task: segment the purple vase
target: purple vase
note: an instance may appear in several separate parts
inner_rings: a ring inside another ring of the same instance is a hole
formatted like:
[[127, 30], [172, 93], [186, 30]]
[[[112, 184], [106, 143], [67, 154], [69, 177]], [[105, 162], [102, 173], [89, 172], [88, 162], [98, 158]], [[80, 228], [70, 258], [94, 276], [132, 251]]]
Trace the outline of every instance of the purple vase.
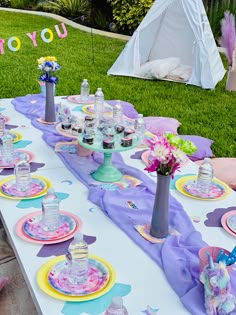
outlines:
[[150, 232], [151, 236], [158, 238], [164, 238], [168, 236], [169, 230], [169, 192], [170, 180], [170, 176], [166, 176], [157, 174], [157, 182], [156, 193], [153, 210], [151, 223]]
[[45, 112], [45, 121], [48, 122], [55, 122], [56, 120], [56, 113], [54, 99], [54, 83], [46, 81], [46, 95]]

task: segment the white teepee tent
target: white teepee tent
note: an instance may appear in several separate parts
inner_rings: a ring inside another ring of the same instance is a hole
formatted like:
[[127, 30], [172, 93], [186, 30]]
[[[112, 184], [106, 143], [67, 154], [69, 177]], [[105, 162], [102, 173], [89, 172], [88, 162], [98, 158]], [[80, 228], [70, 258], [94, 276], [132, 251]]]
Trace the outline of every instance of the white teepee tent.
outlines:
[[152, 79], [156, 78], [176, 81], [180, 81], [207, 89], [213, 89], [220, 80], [224, 77], [225, 71], [212, 32], [202, 1], [203, 0], [156, 0], [118, 58], [108, 72], [109, 75], [116, 75], [138, 77]]

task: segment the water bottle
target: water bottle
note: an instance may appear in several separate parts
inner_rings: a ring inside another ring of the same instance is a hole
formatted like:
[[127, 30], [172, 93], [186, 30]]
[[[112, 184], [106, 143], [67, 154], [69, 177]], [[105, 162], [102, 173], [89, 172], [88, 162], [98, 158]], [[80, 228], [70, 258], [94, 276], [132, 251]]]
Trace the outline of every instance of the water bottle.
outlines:
[[2, 154], [1, 152], [2, 158], [2, 163], [5, 164], [13, 164], [14, 162], [14, 151], [13, 140], [12, 136], [9, 132], [8, 130], [4, 130], [4, 133], [2, 137], [1, 136], [2, 150]]
[[20, 157], [19, 161], [15, 164], [14, 173], [16, 177], [16, 189], [21, 192], [29, 192], [31, 189], [31, 180], [30, 165], [28, 161], [26, 160], [24, 155], [20, 155]]
[[80, 93], [80, 97], [81, 101], [85, 102], [89, 100], [90, 87], [87, 79], [83, 79], [83, 81], [81, 85]]
[[122, 124], [123, 118], [123, 109], [121, 103], [121, 102], [119, 99], [116, 104], [113, 107], [113, 120], [115, 125], [117, 125]]
[[103, 116], [104, 106], [104, 95], [102, 89], [103, 88], [98, 88], [95, 94], [95, 114], [97, 122], [98, 123], [99, 123], [101, 119], [102, 121]]
[[214, 173], [210, 158], [205, 158], [203, 162], [199, 167], [197, 182], [197, 187], [200, 192], [208, 194], [211, 187], [212, 181], [214, 174]]
[[4, 133], [5, 127], [5, 118], [0, 112], [0, 136], [1, 138]]
[[105, 315], [128, 315], [128, 314], [127, 310], [123, 304], [123, 300], [122, 297], [118, 296], [114, 296], [112, 299], [112, 303], [111, 304], [108, 308], [104, 314]]
[[68, 250], [66, 254], [66, 258], [68, 262], [68, 281], [72, 284], [82, 284], [86, 282], [88, 278], [88, 245], [85, 240], [84, 242], [83, 236], [84, 235], [80, 233], [76, 233], [74, 236], [74, 240], [69, 244]]
[[137, 135], [139, 139], [138, 139], [140, 143], [142, 143], [144, 139], [144, 134], [146, 129], [144, 120], [143, 115], [144, 114], [138, 114], [138, 118], [135, 120], [134, 127]]
[[46, 195], [43, 199], [42, 204], [42, 228], [46, 231], [55, 231], [59, 228], [60, 224], [60, 214], [59, 207], [60, 201], [56, 195], [54, 190], [55, 189], [51, 188], [49, 188]]

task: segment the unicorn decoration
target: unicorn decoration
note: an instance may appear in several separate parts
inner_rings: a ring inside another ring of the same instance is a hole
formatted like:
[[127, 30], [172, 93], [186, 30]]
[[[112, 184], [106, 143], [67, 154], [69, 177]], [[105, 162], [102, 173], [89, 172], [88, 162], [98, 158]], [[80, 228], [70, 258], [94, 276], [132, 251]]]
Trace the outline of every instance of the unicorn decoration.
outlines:
[[226, 315], [231, 313], [236, 307], [236, 297], [230, 293], [231, 288], [230, 283], [230, 278], [224, 262], [219, 262], [219, 264], [213, 262], [211, 255], [207, 252], [208, 258], [208, 265], [205, 266], [200, 276], [200, 281], [204, 284], [205, 294], [205, 306], [207, 315]]

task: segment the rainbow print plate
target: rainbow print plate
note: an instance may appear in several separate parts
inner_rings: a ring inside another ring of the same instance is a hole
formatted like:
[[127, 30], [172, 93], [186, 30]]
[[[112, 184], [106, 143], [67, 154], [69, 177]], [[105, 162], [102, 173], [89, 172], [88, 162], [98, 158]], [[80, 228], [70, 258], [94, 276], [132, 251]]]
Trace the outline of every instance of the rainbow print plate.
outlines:
[[69, 215], [63, 215], [63, 213], [60, 217], [60, 224], [59, 228], [55, 231], [46, 231], [43, 229], [42, 220], [42, 216], [43, 215], [39, 214], [38, 215], [30, 217], [23, 225], [23, 232], [30, 237], [37, 240], [55, 240], [66, 237], [72, 233], [73, 233], [76, 228], [76, 221]]
[[[82, 111], [86, 113], [87, 114], [91, 115], [95, 114], [95, 106], [93, 105], [85, 105], [82, 107]], [[108, 104], [104, 104], [104, 109], [103, 113], [106, 115], [111, 115], [112, 113], [113, 106], [112, 108], [112, 106]]]
[[24, 160], [25, 158], [29, 163], [33, 161], [32, 160], [34, 156], [31, 152], [23, 150], [15, 150], [14, 155], [14, 159], [13, 163], [3, 163], [0, 159], [0, 168], [14, 168], [15, 164], [19, 161], [21, 156], [23, 155], [24, 156]]
[[221, 185], [220, 184], [213, 181], [212, 182], [211, 186], [208, 193], [204, 193], [200, 191], [199, 190], [197, 187], [197, 180], [191, 180], [187, 182], [186, 182], [183, 187], [184, 188], [186, 192], [195, 197], [210, 199], [212, 199], [219, 198], [223, 196], [225, 192], [225, 188]]
[[25, 223], [35, 217], [42, 215], [42, 211], [38, 211], [31, 213], [27, 214], [27, 215], [20, 218], [16, 224], [15, 229], [16, 234], [23, 240], [31, 243], [38, 244], [45, 244], [43, 245], [50, 244], [54, 244], [58, 243], [63, 242], [72, 238], [75, 234], [81, 230], [82, 226], [82, 220], [77, 216], [70, 212], [60, 210], [60, 214], [63, 215], [68, 216], [73, 219], [76, 223], [76, 225], [75, 229], [66, 235], [63, 236], [63, 237], [51, 239], [52, 240], [42, 240], [33, 238], [27, 234], [25, 232], [24, 228], [23, 228]]
[[109, 279], [109, 271], [105, 264], [95, 259], [89, 258], [88, 279], [86, 283], [80, 284], [71, 284], [68, 279], [70, 275], [69, 263], [65, 260], [60, 262], [53, 266], [48, 275], [48, 280], [51, 286], [56, 290], [64, 294], [74, 296], [82, 296], [90, 294], [101, 291], [107, 284]]
[[200, 193], [196, 186], [197, 176], [183, 176], [176, 181], [175, 185], [177, 190], [181, 193], [187, 196], [195, 199], [204, 200], [217, 200], [225, 198], [230, 194], [230, 189], [226, 184], [215, 178], [213, 179], [211, 188], [209, 193], [208, 194]]
[[35, 176], [31, 176], [32, 181], [31, 190], [28, 192], [20, 192], [16, 190], [16, 183], [15, 176], [11, 176], [1, 181], [0, 182], [0, 196], [12, 199], [32, 199], [40, 197], [46, 194], [48, 188], [52, 186], [50, 181], [47, 179], [43, 177], [33, 175]]
[[90, 95], [88, 101], [81, 100], [81, 99], [80, 95], [73, 95], [68, 97], [68, 101], [78, 104], [93, 104], [95, 100], [94, 95]]
[[[222, 226], [225, 230], [226, 231], [233, 236], [236, 237], [235, 223], [236, 211], [236, 210], [231, 210], [233, 211], [226, 212], [221, 218], [221, 222]], [[233, 221], [233, 226], [232, 224]]]
[[11, 130], [10, 133], [12, 135], [13, 139], [13, 143], [17, 143], [18, 142], [22, 139], [22, 135], [19, 133]]
[[232, 214], [228, 217], [226, 221], [229, 228], [235, 233], [236, 233], [236, 213]]
[[106, 284], [99, 290], [90, 294], [85, 294], [80, 296], [76, 296], [69, 294], [65, 294], [55, 289], [49, 281], [49, 275], [53, 268], [57, 263], [64, 262], [65, 264], [65, 255], [59, 256], [51, 259], [41, 266], [37, 273], [37, 278], [36, 276], [37, 283], [39, 287], [43, 292], [56, 299], [63, 300], [63, 301], [80, 302], [92, 300], [104, 295], [114, 286], [116, 278], [116, 274], [114, 268], [104, 259], [100, 257], [93, 255], [89, 255], [89, 259], [90, 258], [99, 262], [107, 268], [109, 274], [109, 278]]

